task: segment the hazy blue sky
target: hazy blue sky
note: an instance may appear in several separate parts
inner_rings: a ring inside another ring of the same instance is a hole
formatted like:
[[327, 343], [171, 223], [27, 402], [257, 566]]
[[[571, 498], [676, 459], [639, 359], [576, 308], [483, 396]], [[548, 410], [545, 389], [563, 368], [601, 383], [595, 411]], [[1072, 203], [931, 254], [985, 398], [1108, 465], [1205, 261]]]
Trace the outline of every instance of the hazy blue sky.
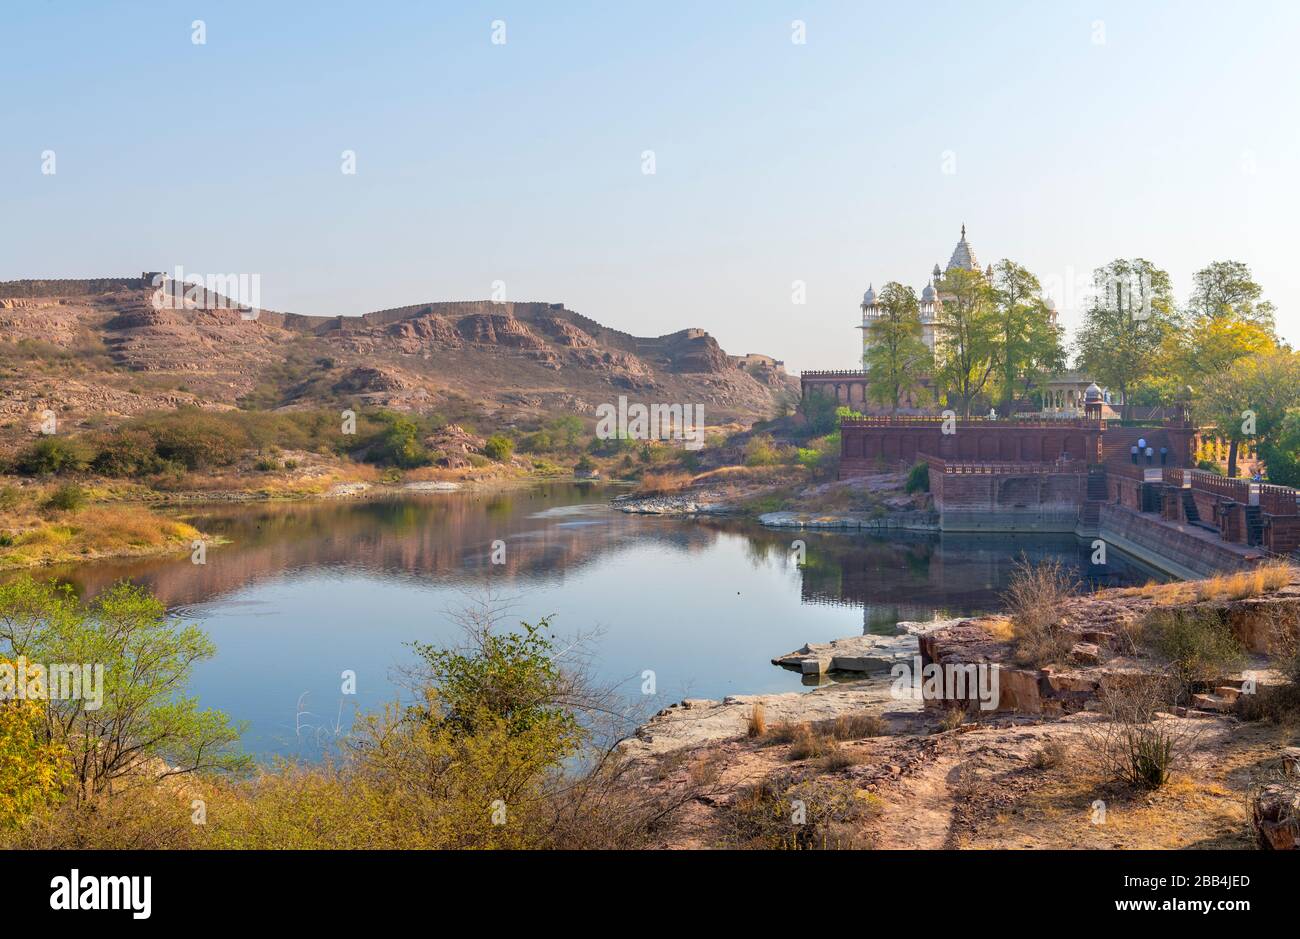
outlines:
[[[898, 279], [919, 289], [935, 261], [945, 264], [964, 221], [981, 264], [1011, 256], [1051, 285], [1069, 325], [1091, 269], [1116, 256], [1143, 255], [1169, 270], [1182, 297], [1194, 271], [1213, 259], [1245, 260], [1280, 309], [1281, 332], [1299, 342], [1300, 128], [1295, 112], [1300, 3], [1087, 2], [401, 3], [4, 1], [0, 19], [0, 278], [133, 274], [145, 269], [260, 274], [264, 307], [307, 313], [349, 314], [425, 300], [485, 298], [499, 279], [509, 299], [559, 301], [608, 325], [646, 336], [701, 325], [730, 352], [770, 352], [795, 369], [857, 365], [859, 300], [868, 283]], [[191, 43], [192, 20], [206, 22], [206, 45]], [[342, 151], [356, 151], [356, 175], [341, 173]], [[806, 305], [790, 302], [794, 280], [807, 282]], [[506, 44], [492, 44], [492, 21], [506, 21]], [[806, 22], [806, 45], [792, 43], [792, 20]], [[57, 173], [42, 175], [42, 152], [54, 150]], [[655, 151], [655, 175], [642, 173], [644, 150]]]

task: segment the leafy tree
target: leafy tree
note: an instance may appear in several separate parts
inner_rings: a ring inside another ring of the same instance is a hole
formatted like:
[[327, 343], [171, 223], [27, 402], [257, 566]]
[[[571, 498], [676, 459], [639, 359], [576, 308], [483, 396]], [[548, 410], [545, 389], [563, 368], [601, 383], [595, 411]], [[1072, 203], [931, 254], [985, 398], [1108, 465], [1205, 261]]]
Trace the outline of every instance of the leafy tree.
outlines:
[[1098, 382], [1119, 391], [1124, 397], [1126, 418], [1131, 412], [1131, 394], [1157, 374], [1162, 345], [1177, 321], [1169, 275], [1145, 259], [1116, 259], [1094, 272], [1094, 299], [1076, 339], [1079, 364]]
[[1228, 476], [1236, 477], [1238, 449], [1241, 443], [1250, 440], [1267, 462], [1270, 452], [1282, 467], [1287, 459], [1282, 443], [1288, 411], [1300, 405], [1300, 355], [1289, 350], [1276, 350], [1261, 355], [1241, 357], [1224, 370], [1206, 375], [1196, 391], [1194, 402], [1199, 422], [1212, 428], [1229, 443]]
[[814, 387], [800, 402], [799, 408], [804, 417], [813, 436], [819, 436], [833, 431], [838, 425], [837, 410], [840, 406], [833, 396], [822, 392], [819, 388]]
[[901, 398], [921, 386], [921, 380], [932, 368], [932, 357], [923, 340], [918, 301], [913, 289], [891, 281], [882, 289], [879, 299], [880, 315], [868, 328], [868, 347], [864, 357], [864, 366], [867, 371], [867, 394], [871, 400], [889, 407], [892, 414], [896, 414]]
[[1269, 482], [1300, 489], [1300, 407], [1291, 407], [1287, 411], [1278, 429], [1276, 439], [1265, 444], [1260, 450], [1266, 462]]
[[998, 326], [996, 342], [999, 367], [998, 394], [999, 410], [1009, 415], [1013, 400], [1019, 391], [1028, 390], [1040, 376], [1059, 371], [1065, 366], [1065, 355], [1062, 343], [1062, 330], [1053, 323], [1050, 309], [1041, 295], [1041, 286], [1037, 278], [1025, 268], [1006, 258], [993, 266], [992, 297], [997, 312]]
[[1211, 263], [1193, 276], [1194, 288], [1189, 304], [1189, 313], [1193, 316], [1202, 319], [1253, 323], [1270, 334], [1275, 328], [1275, 305], [1261, 299], [1262, 289], [1253, 279], [1248, 266], [1242, 262], [1221, 261]]
[[937, 373], [939, 382], [955, 397], [963, 417], [969, 417], [974, 399], [984, 391], [999, 364], [999, 324], [992, 288], [982, 273], [954, 267], [944, 275], [937, 289], [943, 299], [935, 320]]
[[184, 694], [194, 665], [213, 656], [216, 649], [197, 626], [177, 627], [170, 622], [161, 603], [147, 591], [125, 582], [114, 585], [89, 604], [80, 604], [69, 586], [38, 582], [25, 575], [0, 586], [0, 654], [37, 663], [90, 663], [103, 666], [102, 701], [83, 686], [81, 697], [50, 695], [40, 702], [43, 709], [42, 741], [67, 748], [75, 799], [98, 792], [122, 777], [157, 779], [208, 770], [243, 770], [250, 760], [236, 750], [240, 730], [218, 711], [200, 709], [195, 699]]
[[391, 412], [385, 412], [379, 416], [386, 426], [377, 443], [371, 450], [372, 457], [380, 462], [401, 468], [411, 468], [426, 465], [430, 459], [428, 452], [420, 441], [420, 429], [414, 420], [405, 415]]
[[1263, 290], [1250, 279], [1249, 268], [1238, 262], [1216, 262], [1195, 274], [1195, 286], [1179, 329], [1167, 332], [1162, 355], [1162, 399], [1169, 400], [1190, 384], [1194, 389], [1205, 376], [1221, 372], [1242, 357], [1266, 353], [1277, 347], [1272, 304], [1258, 299]]

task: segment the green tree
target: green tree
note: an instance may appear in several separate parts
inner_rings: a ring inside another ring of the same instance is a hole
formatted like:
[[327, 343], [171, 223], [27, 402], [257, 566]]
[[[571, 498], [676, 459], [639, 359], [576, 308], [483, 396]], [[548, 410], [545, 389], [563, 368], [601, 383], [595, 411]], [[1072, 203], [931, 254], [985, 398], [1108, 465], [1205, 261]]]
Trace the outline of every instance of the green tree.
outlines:
[[1254, 323], [1272, 334], [1275, 327], [1275, 305], [1262, 299], [1262, 288], [1254, 281], [1247, 265], [1236, 261], [1212, 262], [1193, 276], [1194, 287], [1189, 303], [1189, 314], [1204, 319], [1215, 319]]
[[891, 281], [884, 286], [879, 297], [880, 315], [868, 328], [868, 347], [864, 357], [864, 366], [867, 371], [867, 392], [869, 399], [890, 408], [891, 415], [896, 414], [901, 398], [922, 386], [921, 379], [930, 372], [933, 364], [930, 352], [923, 340], [918, 300], [913, 289]]
[[1291, 407], [1287, 411], [1279, 427], [1275, 440], [1269, 442], [1262, 448], [1262, 454], [1266, 462], [1269, 482], [1300, 489], [1300, 407]]
[[1259, 355], [1242, 357], [1223, 370], [1206, 375], [1195, 391], [1194, 405], [1198, 420], [1202, 425], [1211, 427], [1223, 438], [1229, 441], [1228, 476], [1236, 477], [1238, 452], [1241, 442], [1250, 441], [1267, 463], [1270, 453], [1283, 469], [1287, 461], [1285, 424], [1289, 411], [1300, 405], [1300, 355], [1289, 350], [1280, 349]]
[[937, 288], [942, 300], [935, 321], [937, 374], [938, 382], [956, 398], [962, 417], [969, 417], [973, 401], [985, 390], [999, 363], [999, 323], [991, 285], [981, 272], [954, 268], [945, 273]]
[[832, 395], [822, 392], [820, 388], [814, 387], [800, 400], [799, 409], [807, 423], [812, 436], [819, 436], [834, 431], [838, 424], [837, 411], [839, 404]]
[[1277, 346], [1272, 303], [1259, 300], [1262, 290], [1250, 277], [1249, 268], [1238, 262], [1215, 262], [1194, 275], [1195, 286], [1179, 328], [1167, 332], [1162, 355], [1162, 396], [1167, 400], [1189, 385], [1195, 388], [1205, 376], [1223, 371], [1239, 358], [1269, 352]]
[[1065, 355], [1062, 343], [1062, 330], [1053, 323], [1051, 311], [1041, 294], [1041, 285], [1033, 274], [1015, 262], [1005, 259], [993, 265], [992, 296], [997, 314], [996, 356], [999, 366], [997, 407], [1005, 414], [1009, 414], [1017, 393], [1029, 390], [1040, 377], [1059, 371], [1065, 366]]
[[1120, 392], [1124, 399], [1125, 417], [1131, 415], [1131, 396], [1137, 389], [1157, 375], [1161, 350], [1167, 335], [1178, 323], [1169, 276], [1145, 259], [1116, 259], [1094, 272], [1094, 298], [1075, 342], [1079, 364], [1098, 382]]
[[122, 777], [157, 779], [208, 770], [232, 771], [247, 768], [250, 759], [236, 750], [240, 731], [219, 711], [200, 709], [196, 700], [185, 693], [194, 665], [215, 655], [215, 648], [201, 630], [194, 626], [178, 627], [170, 622], [161, 603], [146, 590], [124, 582], [112, 586], [89, 604], [80, 604], [69, 586], [39, 582], [25, 575], [0, 586], [0, 655], [33, 663], [89, 663], [103, 666], [101, 696], [86, 689], [87, 676], [83, 673], [81, 697], [47, 695], [43, 701], [43, 740], [67, 748], [76, 799], [101, 791]]

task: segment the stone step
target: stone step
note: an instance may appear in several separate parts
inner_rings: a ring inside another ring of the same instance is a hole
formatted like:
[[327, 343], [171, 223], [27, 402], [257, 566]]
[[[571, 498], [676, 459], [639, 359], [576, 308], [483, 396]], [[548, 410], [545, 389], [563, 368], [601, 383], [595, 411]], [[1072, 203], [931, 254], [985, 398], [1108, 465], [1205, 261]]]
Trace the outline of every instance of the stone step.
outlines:
[[1196, 694], [1192, 696], [1191, 703], [1193, 707], [1201, 710], [1212, 711], [1219, 713], [1227, 713], [1233, 710], [1234, 704], [1233, 700], [1213, 694]]

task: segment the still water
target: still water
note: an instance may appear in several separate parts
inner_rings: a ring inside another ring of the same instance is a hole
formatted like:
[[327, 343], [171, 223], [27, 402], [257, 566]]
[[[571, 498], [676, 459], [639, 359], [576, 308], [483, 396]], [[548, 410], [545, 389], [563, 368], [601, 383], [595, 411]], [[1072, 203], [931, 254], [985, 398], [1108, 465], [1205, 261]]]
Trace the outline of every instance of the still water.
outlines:
[[[772, 666], [769, 659], [804, 644], [871, 631], [889, 632], [893, 622], [994, 611], [1017, 557], [1060, 558], [1095, 584], [1143, 583], [1159, 575], [1111, 550], [1107, 567], [1089, 565], [1090, 546], [1070, 536], [855, 535], [778, 532], [740, 521], [670, 519], [627, 515], [608, 507], [616, 487], [566, 483], [495, 493], [434, 493], [364, 501], [239, 505], [188, 510], [195, 525], [230, 542], [208, 550], [206, 565], [195, 565], [187, 558], [90, 564], [53, 572], [89, 596], [122, 577], [147, 586], [179, 617], [206, 629], [219, 653], [197, 668], [191, 688], [201, 702], [248, 723], [244, 747], [255, 754], [312, 757], [335, 732], [346, 732], [356, 708], [375, 709], [399, 695], [402, 667], [412, 664], [411, 640], [456, 645], [462, 634], [455, 615], [490, 598], [495, 606], [508, 606], [503, 625], [549, 617], [560, 640], [588, 635], [592, 667], [599, 677], [637, 696], [651, 671], [660, 707], [685, 697], [800, 690], [800, 676]], [[795, 564], [790, 545], [797, 537], [807, 544], [803, 569]], [[356, 696], [341, 694], [345, 670], [356, 675]], [[504, 542], [504, 564], [492, 564], [494, 541]]]

